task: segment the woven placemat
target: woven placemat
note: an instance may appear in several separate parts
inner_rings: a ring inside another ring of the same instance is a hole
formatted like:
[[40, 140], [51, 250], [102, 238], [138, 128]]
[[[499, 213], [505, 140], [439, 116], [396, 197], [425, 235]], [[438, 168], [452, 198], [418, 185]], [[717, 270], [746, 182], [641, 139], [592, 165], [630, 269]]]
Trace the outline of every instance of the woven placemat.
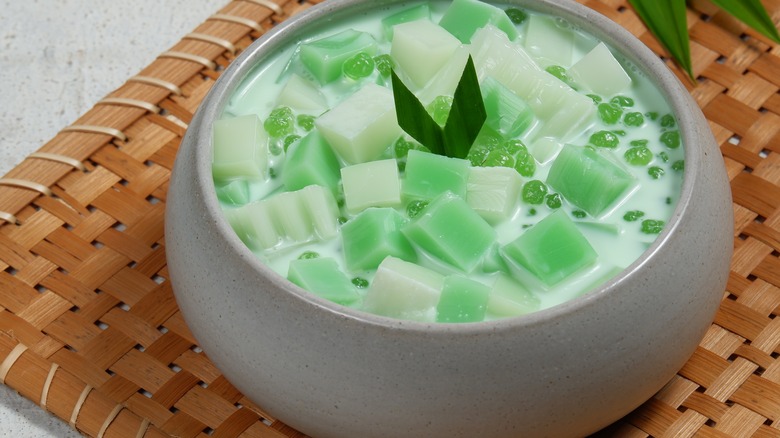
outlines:
[[[276, 23], [319, 1], [235, 0], [204, 22], [172, 48], [40, 148], [0, 180], [0, 380], [89, 437], [291, 437], [304, 436], [266, 413], [231, 385], [200, 350], [178, 311], [167, 275], [163, 234], [164, 209], [169, 176], [179, 142], [198, 104], [233, 57]], [[734, 254], [727, 290], [715, 321], [691, 359], [654, 398], [599, 435], [636, 437], [659, 436], [689, 437], [780, 436], [780, 317], [780, 191], [780, 48], [705, 1], [691, 1], [688, 18], [697, 85], [693, 85], [668, 61], [706, 114], [721, 149], [733, 190], [735, 219]], [[578, 0], [624, 26], [662, 57], [664, 52], [624, 0]], [[780, 17], [780, 0], [763, 1], [775, 18]]]

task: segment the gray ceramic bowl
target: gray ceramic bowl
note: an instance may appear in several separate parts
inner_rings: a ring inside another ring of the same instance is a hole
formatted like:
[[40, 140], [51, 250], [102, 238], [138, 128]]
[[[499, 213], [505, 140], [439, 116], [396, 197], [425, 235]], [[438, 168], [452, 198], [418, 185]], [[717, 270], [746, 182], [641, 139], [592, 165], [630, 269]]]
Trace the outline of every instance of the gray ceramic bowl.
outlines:
[[440, 325], [388, 319], [340, 307], [296, 287], [260, 263], [231, 230], [218, 205], [210, 170], [212, 125], [240, 80], [270, 53], [331, 21], [397, 1], [330, 0], [280, 25], [238, 57], [217, 82], [191, 122], [177, 158], [167, 202], [166, 243], [169, 267], [176, 297], [188, 325], [210, 358], [236, 387], [271, 414], [306, 433], [319, 437], [453, 437], [582, 436], [604, 427], [643, 403], [672, 378], [693, 352], [711, 322], [722, 295], [732, 251], [732, 212], [729, 187], [719, 152], [703, 115], [678, 81], [646, 47], [613, 22], [576, 3], [559, 0], [521, 0], [510, 2], [537, 11], [559, 14], [616, 48], [654, 80], [676, 113], [686, 149], [686, 166], [681, 199], [665, 231], [641, 258], [603, 287], [576, 300], [523, 317], [462, 325]]

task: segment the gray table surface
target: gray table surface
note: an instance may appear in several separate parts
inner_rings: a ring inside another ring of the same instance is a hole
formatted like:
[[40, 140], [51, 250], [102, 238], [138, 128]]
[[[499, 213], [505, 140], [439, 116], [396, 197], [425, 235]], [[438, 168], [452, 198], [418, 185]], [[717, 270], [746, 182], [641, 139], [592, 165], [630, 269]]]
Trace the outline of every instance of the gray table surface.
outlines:
[[[0, 146], [0, 175], [4, 175], [11, 169], [50, 139], [62, 128], [72, 123], [98, 101], [154, 60], [155, 56], [170, 48], [184, 35], [226, 4], [230, 0], [0, 0]], [[7, 387], [0, 384], [0, 436], [15, 437], [81, 437], [69, 425]]]

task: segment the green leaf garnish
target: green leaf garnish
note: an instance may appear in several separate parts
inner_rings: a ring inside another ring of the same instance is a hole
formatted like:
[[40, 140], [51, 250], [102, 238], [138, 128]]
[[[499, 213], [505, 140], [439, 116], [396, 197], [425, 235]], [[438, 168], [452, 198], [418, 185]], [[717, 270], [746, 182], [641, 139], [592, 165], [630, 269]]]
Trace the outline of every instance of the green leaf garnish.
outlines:
[[628, 0], [631, 5], [648, 28], [674, 59], [677, 63], [689, 76], [694, 83], [695, 79], [692, 69], [689, 34], [687, 28], [685, 0]]
[[733, 16], [775, 42], [780, 44], [780, 35], [776, 26], [759, 0], [712, 0], [713, 3]]
[[401, 128], [411, 136], [434, 153], [456, 158], [465, 158], [484, 123], [487, 117], [473, 60], [470, 55], [455, 91], [451, 108], [444, 127], [438, 125], [422, 104], [393, 71], [391, 76], [397, 119]]

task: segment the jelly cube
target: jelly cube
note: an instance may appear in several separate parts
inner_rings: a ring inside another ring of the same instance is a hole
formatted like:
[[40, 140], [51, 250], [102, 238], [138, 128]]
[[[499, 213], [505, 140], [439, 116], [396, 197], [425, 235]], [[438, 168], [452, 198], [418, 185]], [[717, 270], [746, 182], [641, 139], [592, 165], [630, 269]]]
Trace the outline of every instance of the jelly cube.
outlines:
[[276, 101], [275, 107], [288, 107], [300, 113], [319, 115], [328, 109], [328, 105], [325, 97], [315, 85], [298, 75], [293, 73], [282, 89]]
[[249, 200], [249, 190], [247, 181], [240, 179], [229, 181], [227, 184], [216, 187], [216, 191], [218, 199], [226, 204], [239, 205], [246, 204]]
[[534, 159], [541, 164], [546, 164], [554, 159], [562, 148], [563, 146], [558, 140], [553, 137], [542, 137], [536, 139], [530, 146], [530, 152]]
[[338, 205], [331, 191], [322, 186], [314, 185], [310, 185], [296, 192], [300, 197], [305, 209], [306, 214], [311, 221], [315, 232], [320, 240], [325, 240], [336, 236], [338, 229], [338, 224], [339, 210]]
[[257, 115], [252, 114], [233, 118], [217, 120], [213, 125], [213, 152], [212, 171], [215, 181], [225, 181], [236, 178], [259, 179], [264, 178], [268, 166], [267, 147], [268, 138]]
[[628, 88], [632, 80], [604, 43], [600, 43], [572, 66], [569, 70], [569, 75], [580, 85], [588, 89], [597, 94], [605, 96], [611, 96]]
[[567, 200], [596, 218], [628, 195], [630, 191], [636, 184], [635, 178], [626, 170], [592, 147], [583, 147], [571, 145], [565, 145], [551, 165], [547, 179], [548, 185], [558, 192]]
[[514, 24], [503, 10], [495, 6], [476, 0], [454, 0], [447, 9], [438, 24], [456, 37], [464, 44], [470, 43], [473, 35], [478, 29], [483, 27], [488, 24], [492, 24], [505, 33], [510, 40], [514, 40], [518, 35], [517, 30]]
[[487, 306], [487, 312], [491, 315], [498, 317], [506, 317], [522, 315], [536, 311], [540, 308], [541, 302], [539, 298], [521, 284], [508, 275], [503, 274], [499, 274], [492, 286]]
[[444, 276], [437, 272], [397, 258], [388, 256], [378, 267], [374, 278], [366, 292], [364, 300], [364, 308], [369, 312], [380, 315], [402, 319], [432, 322], [435, 320], [435, 308], [439, 300], [444, 281]]
[[283, 231], [278, 227], [269, 204], [263, 201], [251, 203], [238, 208], [225, 210], [225, 214], [231, 226], [241, 240], [252, 250], [265, 250], [276, 246], [283, 240]]
[[403, 23], [395, 26], [393, 39], [390, 51], [391, 56], [416, 87], [421, 88], [427, 83], [448, 60], [456, 49], [460, 46], [460, 42], [443, 28], [428, 20], [420, 20]]
[[298, 259], [290, 262], [287, 278], [293, 283], [310, 292], [335, 303], [348, 306], [356, 303], [361, 298], [356, 288], [345, 273], [341, 271], [335, 259], [327, 257], [319, 257], [308, 259]]
[[411, 149], [408, 153], [404, 180], [402, 186], [404, 196], [417, 199], [431, 199], [449, 191], [459, 196], [465, 196], [466, 192], [470, 164], [468, 160], [453, 158]]
[[581, 269], [595, 263], [597, 256], [596, 252], [574, 223], [563, 210], [557, 210], [534, 225], [513, 241], [502, 247], [502, 253], [508, 263], [524, 268], [548, 286], [552, 286]]
[[482, 272], [487, 273], [492, 273], [501, 272], [508, 273], [510, 270], [506, 262], [500, 253], [500, 249], [497, 243], [491, 246], [484, 258], [482, 264]]
[[528, 104], [514, 93], [498, 81], [492, 77], [488, 77], [481, 83], [481, 89], [487, 117], [485, 122], [487, 126], [500, 133], [507, 138], [517, 137], [528, 128], [533, 120], [533, 112]]
[[401, 227], [409, 222], [394, 209], [390, 208], [371, 208], [364, 211], [343, 225], [341, 231], [344, 254], [347, 268], [352, 271], [359, 271], [376, 269], [385, 257], [391, 256], [415, 263], [417, 259], [415, 251], [407, 239], [400, 231]]
[[281, 229], [284, 235], [296, 242], [303, 242], [312, 240], [314, 229], [311, 218], [307, 213], [306, 208], [301, 197], [298, 192], [281, 192], [264, 201], [268, 203], [273, 215], [277, 227]]
[[393, 40], [393, 29], [396, 25], [407, 22], [426, 19], [430, 21], [431, 15], [430, 6], [427, 2], [422, 4], [405, 9], [386, 17], [381, 20], [382, 29], [385, 36], [388, 41]]
[[336, 191], [340, 178], [340, 165], [337, 157], [324, 137], [317, 131], [312, 131], [301, 139], [295, 144], [289, 147], [281, 178], [286, 190], [295, 191], [313, 184], [320, 185]]
[[493, 224], [497, 223], [508, 218], [514, 213], [523, 183], [522, 179], [515, 169], [504, 167], [471, 167], [469, 171], [466, 195], [466, 201], [471, 208], [487, 221]]
[[564, 27], [558, 24], [556, 19], [551, 17], [534, 14], [530, 16], [524, 44], [525, 49], [534, 56], [538, 63], [542, 63], [544, 67], [551, 65], [571, 66], [572, 61], [572, 56], [574, 45], [574, 40], [575, 34], [571, 28]]
[[436, 322], [454, 323], [477, 322], [484, 320], [490, 292], [489, 287], [477, 281], [458, 275], [454, 275], [445, 277], [441, 294], [436, 310], [437, 310]]
[[368, 84], [359, 90], [332, 109], [316, 119], [315, 125], [339, 156], [350, 164], [362, 163], [376, 159], [401, 135], [402, 131], [397, 122], [392, 91], [384, 87], [373, 84]]
[[338, 79], [342, 73], [342, 66], [345, 61], [355, 55], [362, 52], [373, 56], [377, 51], [377, 43], [370, 34], [350, 29], [343, 31], [314, 41], [301, 44], [299, 53], [301, 61], [311, 74], [323, 85]]
[[424, 105], [428, 105], [436, 98], [440, 96], [453, 96], [462, 76], [470, 54], [468, 49], [464, 46], [459, 46], [452, 54], [446, 62], [438, 71], [430, 81], [426, 84], [424, 88], [417, 93], [419, 99]]
[[396, 159], [386, 159], [351, 165], [341, 169], [342, 182], [346, 207], [349, 213], [355, 214], [369, 207], [392, 207], [401, 205], [400, 181]]
[[414, 220], [400, 229], [408, 239], [419, 248], [436, 259], [452, 266], [463, 272], [470, 273], [482, 260], [496, 239], [496, 231], [469, 206], [462, 198], [450, 192], [446, 192], [433, 200]]

